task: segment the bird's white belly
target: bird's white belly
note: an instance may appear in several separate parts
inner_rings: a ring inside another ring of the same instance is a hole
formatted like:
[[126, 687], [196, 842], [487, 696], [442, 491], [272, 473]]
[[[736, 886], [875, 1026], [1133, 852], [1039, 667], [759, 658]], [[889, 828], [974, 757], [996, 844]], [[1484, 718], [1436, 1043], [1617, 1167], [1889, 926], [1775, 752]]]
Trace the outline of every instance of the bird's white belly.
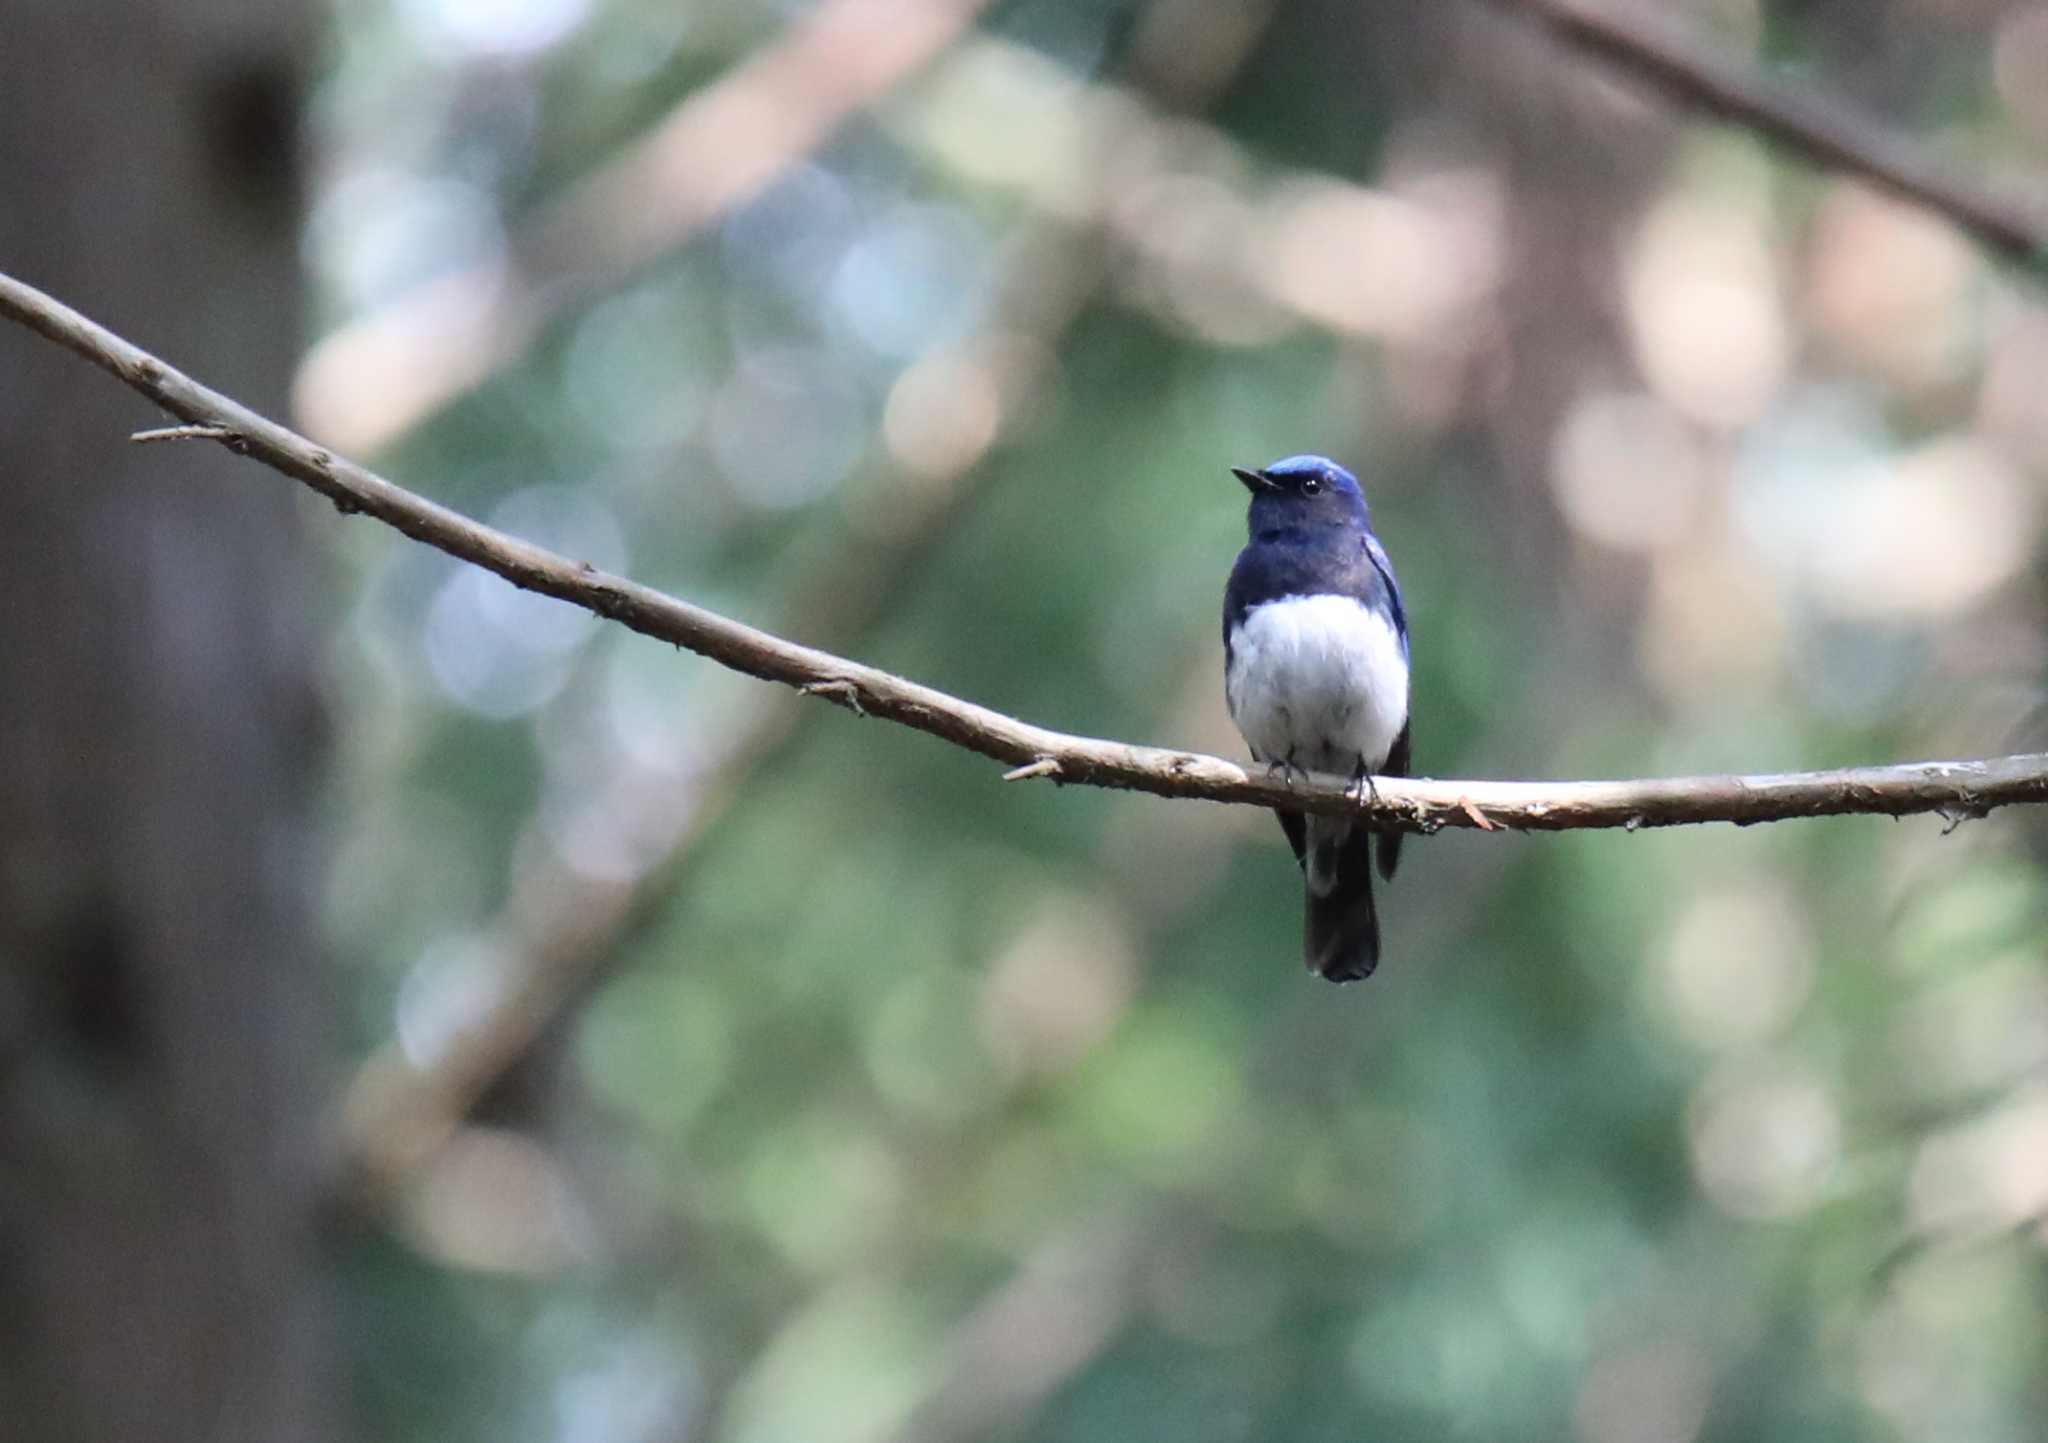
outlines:
[[1407, 718], [1409, 682], [1408, 659], [1389, 619], [1348, 597], [1324, 595], [1286, 598], [1252, 608], [1231, 636], [1231, 661], [1226, 678], [1226, 696], [1233, 719], [1257, 758], [1270, 762], [1290, 761], [1307, 769], [1349, 774], [1361, 763], [1373, 772], [1382, 767]]

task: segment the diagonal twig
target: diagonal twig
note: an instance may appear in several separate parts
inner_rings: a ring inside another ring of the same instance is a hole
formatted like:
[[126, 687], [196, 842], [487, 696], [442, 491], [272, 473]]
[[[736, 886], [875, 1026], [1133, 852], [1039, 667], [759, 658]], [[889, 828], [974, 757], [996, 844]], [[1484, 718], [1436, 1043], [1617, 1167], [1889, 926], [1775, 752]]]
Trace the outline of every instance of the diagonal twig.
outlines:
[[1847, 171], [1942, 215], [1991, 250], [2017, 262], [2039, 264], [2048, 254], [2048, 211], [2003, 198], [1965, 180], [1909, 136], [1844, 102], [1789, 83], [1679, 37], [1669, 27], [1647, 23], [1585, 0], [1489, 0], [1495, 7], [1525, 18], [1561, 42], [1694, 108], [1754, 131], [1823, 165]]

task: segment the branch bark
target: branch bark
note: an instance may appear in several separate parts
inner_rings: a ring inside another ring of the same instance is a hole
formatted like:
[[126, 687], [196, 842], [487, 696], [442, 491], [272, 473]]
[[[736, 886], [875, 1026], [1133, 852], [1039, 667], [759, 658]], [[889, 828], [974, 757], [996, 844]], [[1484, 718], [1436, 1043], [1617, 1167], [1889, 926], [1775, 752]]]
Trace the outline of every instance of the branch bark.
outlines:
[[1953, 820], [2011, 804], [2048, 801], [2048, 754], [1785, 774], [1575, 782], [1448, 781], [1376, 778], [1373, 800], [1363, 802], [1343, 779], [1317, 775], [1297, 783], [1212, 756], [1066, 734], [1039, 727], [870, 666], [792, 642], [521, 540], [415, 495], [191, 379], [137, 346], [13, 277], [0, 274], [0, 312], [113, 374], [210, 439], [311, 487], [345, 514], [366, 513], [418, 541], [491, 571], [521, 588], [556, 597], [738, 671], [932, 734], [958, 747], [1055, 781], [1327, 814], [1363, 814], [1382, 828], [1432, 832], [1448, 826], [1537, 830], [1662, 826], [1719, 821], [1747, 824], [1821, 815], [1939, 813]]
[[2048, 213], [1992, 194], [1954, 176], [1950, 167], [1905, 135], [1847, 104], [1778, 82], [1769, 75], [1680, 38], [1670, 31], [1580, 0], [1490, 0], [1498, 8], [1527, 19], [1560, 42], [1685, 104], [1753, 131], [1824, 165], [1850, 172], [1941, 215], [1993, 251], [2022, 264], [2040, 265], [2048, 254]]

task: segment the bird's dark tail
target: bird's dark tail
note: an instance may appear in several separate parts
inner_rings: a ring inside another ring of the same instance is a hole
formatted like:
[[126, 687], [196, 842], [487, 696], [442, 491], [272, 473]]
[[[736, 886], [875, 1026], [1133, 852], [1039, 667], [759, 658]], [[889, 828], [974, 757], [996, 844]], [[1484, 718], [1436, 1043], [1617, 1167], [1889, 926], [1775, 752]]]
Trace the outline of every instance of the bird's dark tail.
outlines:
[[1306, 890], [1304, 952], [1308, 970], [1336, 983], [1364, 979], [1376, 969], [1380, 953], [1380, 938], [1372, 881], [1371, 832], [1361, 826], [1313, 817], [1309, 822], [1303, 861]]

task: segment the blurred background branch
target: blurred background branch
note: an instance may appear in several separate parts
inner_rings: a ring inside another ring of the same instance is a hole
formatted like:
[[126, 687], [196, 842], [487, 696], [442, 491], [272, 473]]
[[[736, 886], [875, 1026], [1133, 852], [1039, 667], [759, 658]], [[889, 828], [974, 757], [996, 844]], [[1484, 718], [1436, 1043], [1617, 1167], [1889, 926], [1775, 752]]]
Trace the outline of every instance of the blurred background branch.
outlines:
[[[606, 826], [623, 836], [667, 838], [626, 877], [592, 877], [549, 849], [523, 866], [498, 917], [483, 928], [503, 957], [504, 978], [484, 1011], [425, 1064], [394, 1041], [368, 1059], [346, 1091], [343, 1134], [355, 1192], [376, 1208], [396, 1207], [480, 1099], [530, 1056], [580, 1001], [628, 956], [634, 935], [660, 920], [690, 872], [692, 856], [754, 773], [784, 755], [797, 735], [804, 692], [780, 687], [753, 690], [750, 703], [722, 711], [715, 733], [697, 739], [711, 763], [689, 779], [687, 798], [666, 788], [622, 785], [605, 789]], [[884, 617], [973, 497], [988, 452], [1032, 407], [1045, 380], [1043, 362], [1085, 299], [1085, 290], [1043, 273], [1087, 264], [1073, 254], [1090, 243], [1042, 222], [1013, 244], [1010, 273], [981, 342], [953, 343], [907, 368], [906, 377], [982, 362], [985, 392], [928, 397], [920, 405], [996, 406], [994, 418], [965, 432], [939, 424], [952, 439], [919, 449], [914, 471], [891, 459], [877, 437], [875, 498], [897, 517], [883, 532], [842, 529], [825, 552], [809, 556], [787, 585], [780, 630], [839, 647], [856, 642]]]
[[523, 221], [504, 258], [426, 282], [324, 338], [305, 358], [296, 383], [295, 407], [318, 435], [345, 449], [370, 453], [391, 443], [525, 353], [551, 324], [611, 289], [761, 191], [829, 138], [848, 118], [918, 71], [965, 33], [990, 0], [827, 0], [788, 26], [754, 55], [679, 103], [662, 121]]
[[[626, 881], [591, 878], [548, 848], [516, 878], [511, 898], [485, 932], [496, 940], [506, 974], [486, 1009], [426, 1063], [395, 1042], [385, 1044], [360, 1069], [344, 1097], [344, 1142], [356, 1194], [378, 1208], [399, 1206], [475, 1106], [563, 1025], [566, 1015], [628, 955], [632, 935], [660, 918], [689, 873], [694, 854], [753, 772], [774, 762], [794, 739], [803, 692], [776, 687], [723, 714], [720, 737], [699, 739], [716, 763], [690, 783], [695, 799], [685, 806], [661, 789], [615, 787], [607, 801], [613, 829], [631, 835], [669, 835], [659, 857], [645, 859]], [[895, 385], [903, 399], [868, 446], [886, 480], [871, 483], [874, 504], [890, 507], [896, 518], [880, 532], [842, 527], [826, 554], [808, 557], [802, 574], [789, 583], [780, 630], [828, 645], [847, 647], [882, 620], [974, 495], [991, 452], [1044, 406], [1053, 356], [1110, 275], [1099, 218], [1110, 208], [1099, 201], [1078, 218], [1053, 207], [1029, 219], [1007, 243], [988, 318], [974, 337], [946, 342], [904, 368]], [[1260, 28], [1254, 19], [1167, 89], [1177, 105], [1199, 108], [1235, 71]], [[1103, 151], [1098, 186], [1112, 173]]]
[[1953, 169], [1908, 135], [1826, 93], [1810, 74], [1783, 80], [1684, 38], [1664, 19], [1627, 11], [1608, 0], [1489, 0], [1499, 8], [1526, 18], [1565, 45], [1688, 106], [1789, 148], [1811, 162], [1847, 171], [1945, 218], [1992, 251], [2021, 265], [2040, 266], [2048, 252], [2048, 216], [2037, 206], [2000, 196], [1953, 174]]

